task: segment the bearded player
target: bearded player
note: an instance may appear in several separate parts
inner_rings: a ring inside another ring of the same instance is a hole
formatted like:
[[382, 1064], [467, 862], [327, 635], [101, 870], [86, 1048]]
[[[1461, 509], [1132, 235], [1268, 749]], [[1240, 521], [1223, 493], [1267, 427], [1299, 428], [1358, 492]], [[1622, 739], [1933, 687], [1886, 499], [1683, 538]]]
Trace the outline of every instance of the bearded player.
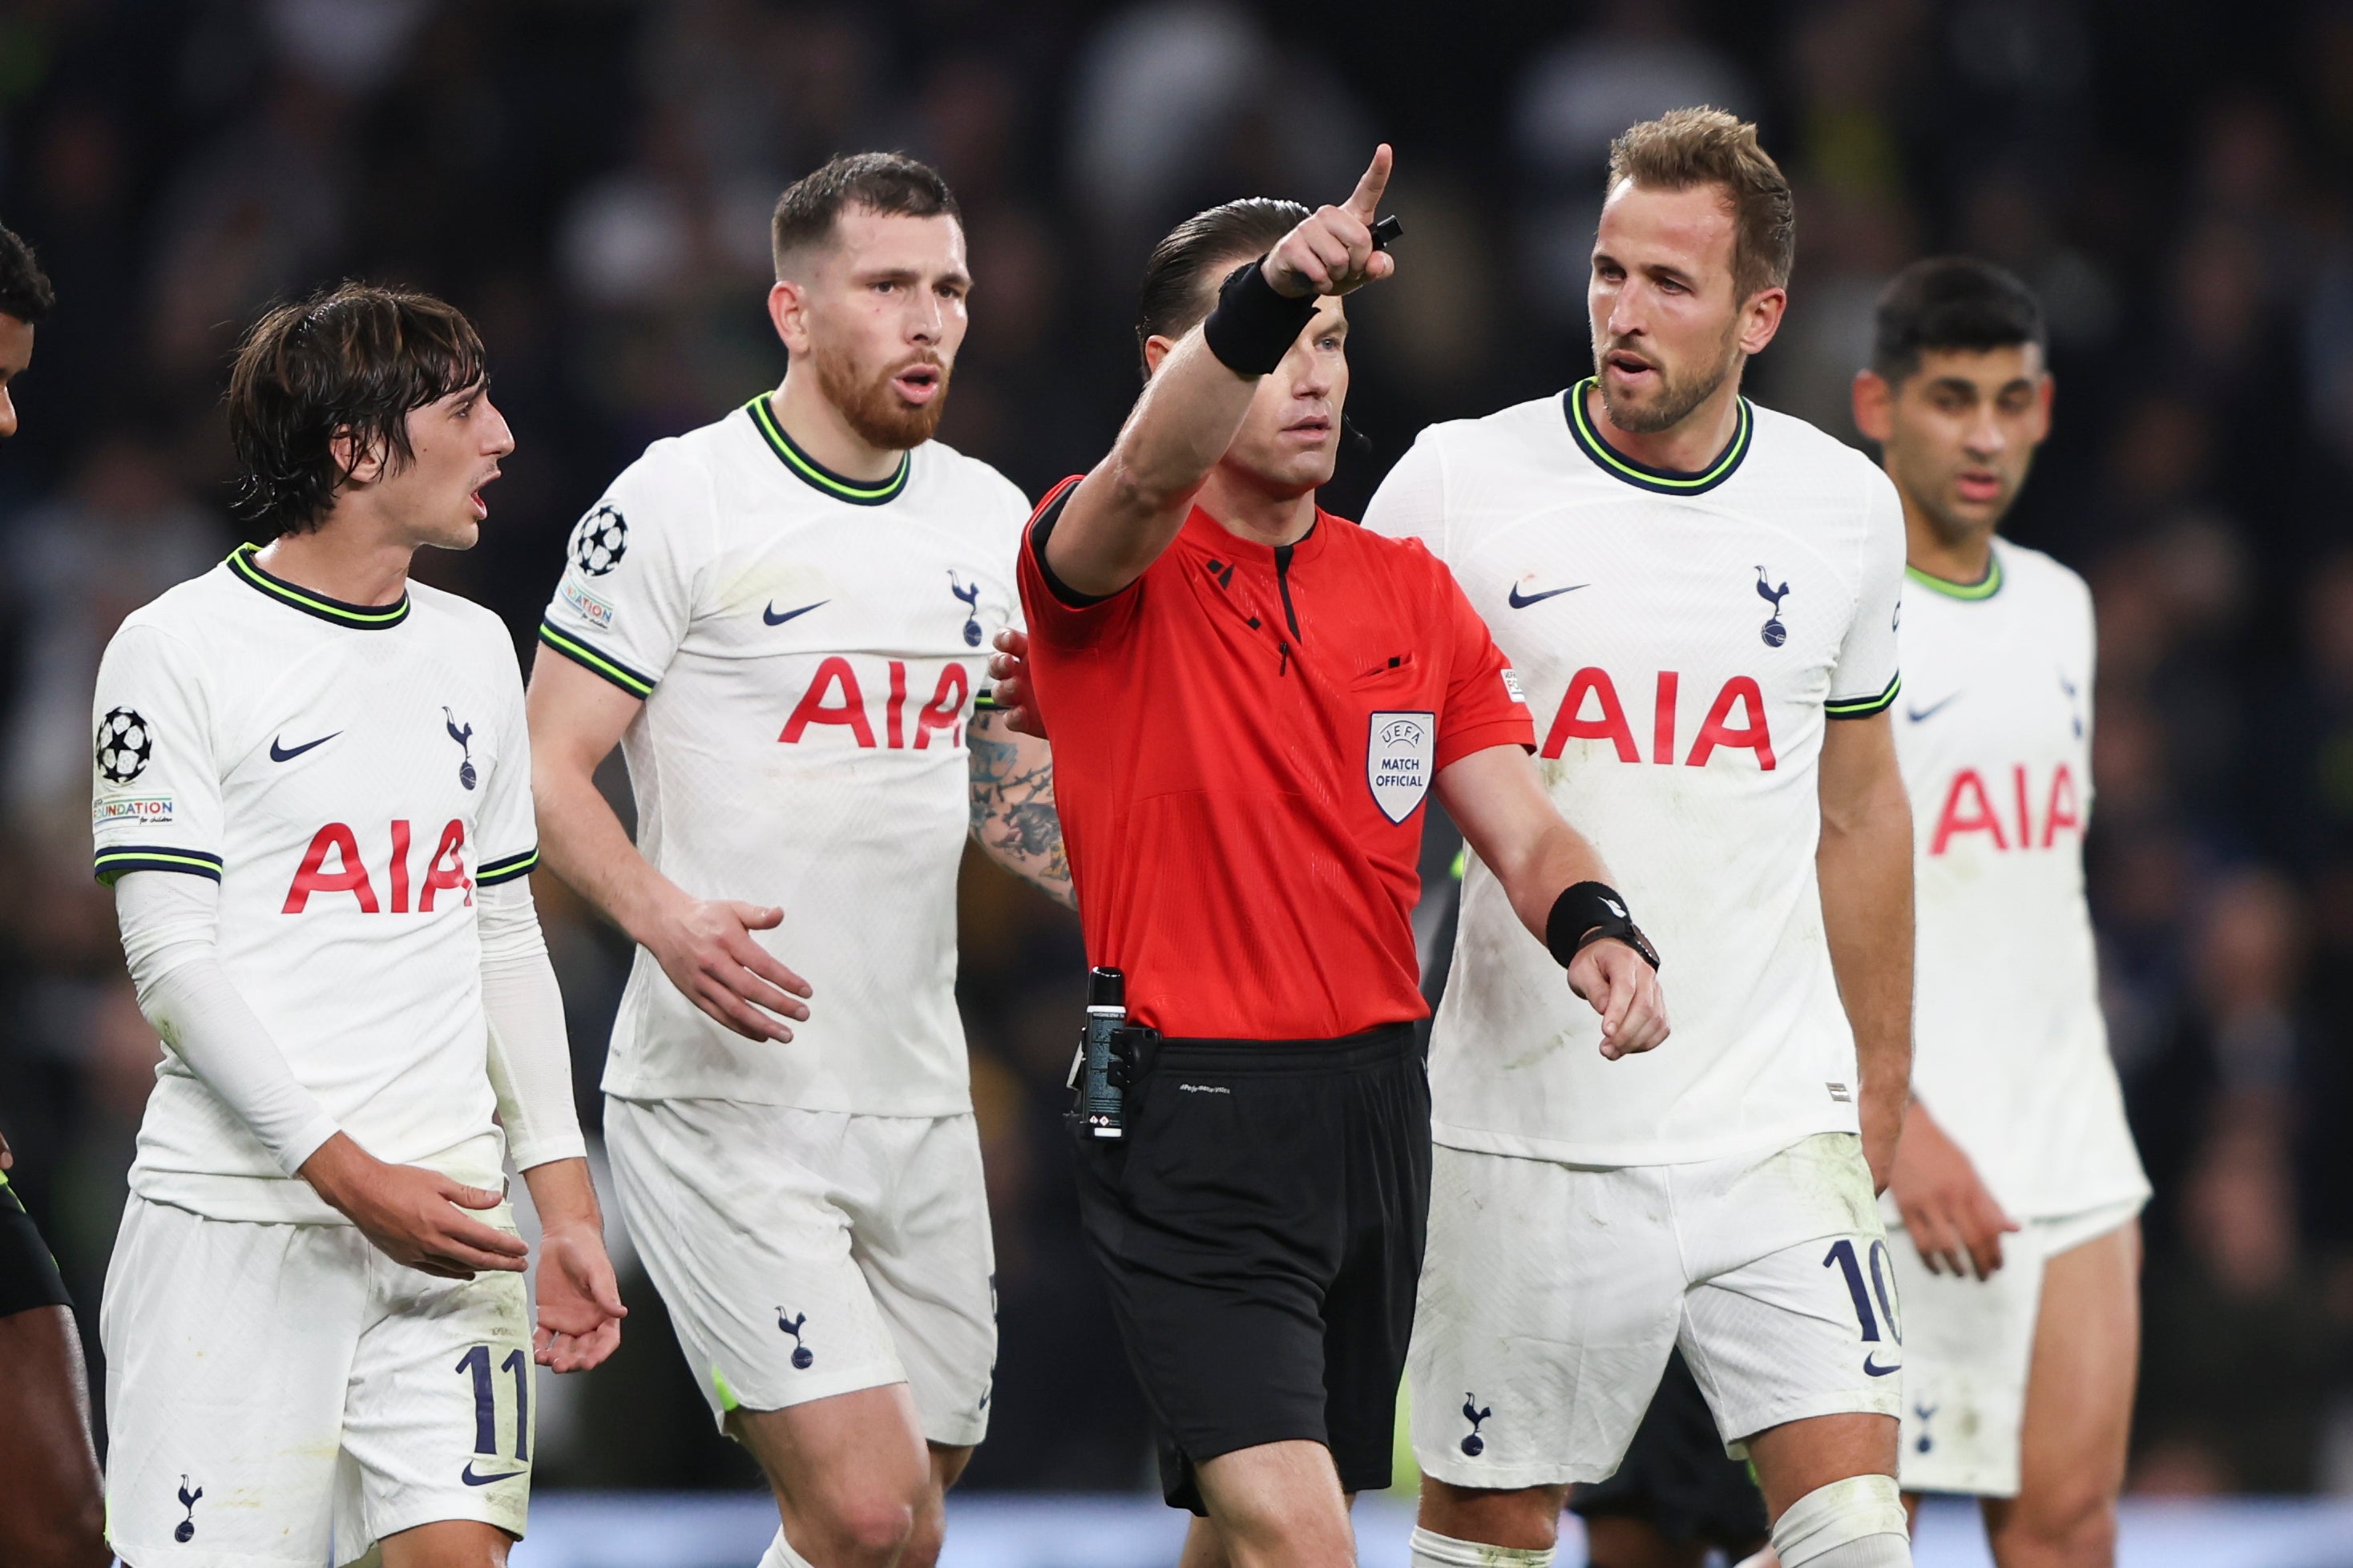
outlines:
[[[530, 697], [541, 818], [549, 863], [640, 945], [611, 1043], [607, 1134], [623, 1210], [716, 1419], [764, 1465], [783, 1519], [766, 1563], [926, 1568], [940, 1549], [944, 1495], [985, 1433], [996, 1342], [991, 1241], [955, 983], [956, 880], [965, 837], [1067, 902], [1070, 889], [1043, 744], [999, 731], [983, 689], [986, 630], [1018, 621], [1014, 564], [1027, 500], [994, 469], [933, 440], [966, 321], [970, 279], [956, 204], [935, 172], [903, 156], [871, 153], [837, 159], [786, 190], [775, 211], [770, 316], [790, 358], [783, 384], [716, 423], [652, 445], [581, 521], [543, 626]], [[617, 742], [623, 746], [639, 816], [634, 845], [592, 778]]]
[[1526, 948], [1493, 875], [1473, 860], [1430, 1058], [1435, 1154], [1430, 1237], [1409, 1363], [1415, 1448], [1424, 1472], [1416, 1565], [1549, 1564], [1565, 1489], [1616, 1471], [1673, 1348], [1681, 1347], [1728, 1452], [1752, 1459], [1784, 1561], [1795, 1568], [1884, 1568], [1910, 1561], [1895, 1478], [1901, 1350], [1889, 1257], [1873, 1194], [1892, 1164], [1908, 1081], [1911, 955], [1911, 825], [1891, 730], [1904, 531], [1894, 488], [1860, 453], [1739, 396], [1742, 368], [1780, 325], [1794, 244], [1789, 187], [1748, 126], [1716, 110], [1684, 110], [1632, 128], [1616, 142], [1588, 288], [1596, 374], [1562, 395], [1426, 431], [1376, 493], [1366, 525], [1422, 542], [1450, 564], [1527, 687], [1552, 800], [1591, 833], [1675, 965], [1676, 1047], [1612, 1062]]
[[1887, 1197], [1905, 1318], [1904, 1489], [1977, 1495], [2001, 1568], [2098, 1568], [2114, 1561], [2116, 1500], [2124, 1479], [2138, 1343], [2138, 1213], [2150, 1193], [2126, 1123], [2103, 1021], [2081, 856], [2091, 800], [2091, 707], [2096, 640], [2089, 590], [2073, 571], [1996, 534], [2050, 428], [2052, 388], [2038, 302], [2009, 272], [1967, 258], [1937, 258], [1907, 268], [1879, 299], [1873, 361], [1854, 383], [1857, 428], [1878, 444], [1905, 508], [1911, 591], [1904, 630], [1909, 689], [1896, 739], [1917, 819], [1918, 1000], [1912, 1097]]
[[[416, 550], [470, 548], [489, 513], [481, 493], [514, 442], [488, 393], [482, 343], [458, 310], [427, 296], [351, 284], [267, 314], [239, 345], [227, 405], [247, 518], [271, 537], [132, 613], [109, 643], [97, 681], [92, 813], [98, 877], [111, 887], [138, 1003], [167, 1047], [143, 1120], [100, 1315], [108, 1359], [108, 1538], [132, 1568], [236, 1568], [381, 1560], [385, 1568], [485, 1568], [523, 1533], [532, 1466], [533, 1357], [561, 1372], [596, 1366], [617, 1344], [621, 1312], [576, 1121], [562, 1006], [526, 880], [536, 858], [522, 686], [505, 628], [489, 611], [408, 579]], [[501, 1192], [508, 1154], [528, 1183], [543, 1227], [536, 1334], [522, 1275], [526, 1253]]]

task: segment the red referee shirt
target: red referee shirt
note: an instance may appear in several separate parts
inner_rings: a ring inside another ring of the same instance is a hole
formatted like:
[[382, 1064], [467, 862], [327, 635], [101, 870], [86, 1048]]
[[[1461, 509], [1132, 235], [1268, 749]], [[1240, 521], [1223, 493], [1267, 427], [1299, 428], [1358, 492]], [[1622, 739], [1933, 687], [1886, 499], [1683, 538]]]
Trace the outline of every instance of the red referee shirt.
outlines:
[[1053, 741], [1055, 792], [1092, 963], [1123, 969], [1131, 1018], [1177, 1037], [1327, 1039], [1425, 1015], [1411, 927], [1425, 800], [1437, 770], [1493, 745], [1534, 746], [1532, 721], [1505, 660], [1448, 571], [1416, 542], [1387, 539], [1319, 510], [1310, 533], [1277, 550], [1234, 536], [1197, 508], [1175, 542], [1135, 584], [1103, 600], [1074, 604], [1046, 574], [1039, 552], [1077, 480], [1050, 492], [1026, 535], [1019, 567], [1034, 701]]

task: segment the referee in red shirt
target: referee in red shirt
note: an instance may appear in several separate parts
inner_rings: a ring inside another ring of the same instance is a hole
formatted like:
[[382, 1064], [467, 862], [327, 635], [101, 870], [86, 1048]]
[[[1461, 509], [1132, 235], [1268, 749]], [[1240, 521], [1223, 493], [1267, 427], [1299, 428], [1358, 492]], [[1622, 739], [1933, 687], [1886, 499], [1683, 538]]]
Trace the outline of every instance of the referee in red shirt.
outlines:
[[1331, 476], [1348, 380], [1342, 295], [1394, 269], [1369, 228], [1390, 166], [1384, 145], [1345, 206], [1238, 201], [1180, 224], [1155, 250], [1142, 292], [1145, 389], [1109, 456], [1050, 494], [1029, 528], [1019, 572], [1029, 635], [1027, 702], [1055, 740], [1055, 788], [1092, 963], [1124, 971], [1130, 1026], [1124, 1137], [1078, 1136], [1083, 1223], [1161, 1436], [1165, 1494], [1198, 1514], [1184, 1563], [1335, 1568], [1355, 1562], [1344, 1494], [1389, 1484], [1393, 1415], [1422, 1253], [1430, 1166], [1429, 1095], [1411, 1024], [1424, 1015], [1410, 925], [1424, 801], [1431, 787], [1604, 1022], [1606, 1055], [1650, 1049], [1667, 1033], [1654, 963], [1593, 848], [1554, 812], [1530, 761], [1534, 731], [1515, 679], [1448, 572], [1416, 542], [1386, 540], [1317, 509], [1314, 492]]

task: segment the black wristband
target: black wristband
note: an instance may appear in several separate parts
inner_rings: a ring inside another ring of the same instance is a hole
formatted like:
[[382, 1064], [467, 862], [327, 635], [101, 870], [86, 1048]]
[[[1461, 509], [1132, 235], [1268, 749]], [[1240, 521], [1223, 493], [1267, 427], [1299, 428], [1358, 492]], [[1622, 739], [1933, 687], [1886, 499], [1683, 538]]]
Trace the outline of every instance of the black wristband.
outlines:
[[1571, 885], [1559, 895], [1546, 918], [1546, 944], [1557, 962], [1566, 968], [1583, 947], [1595, 941], [1612, 939], [1622, 941], [1655, 969], [1660, 966], [1660, 957], [1647, 938], [1630, 920], [1621, 897], [1607, 885], [1588, 880]]
[[1261, 258], [1235, 269], [1221, 283], [1218, 303], [1202, 326], [1205, 341], [1211, 353], [1226, 366], [1244, 377], [1259, 377], [1273, 372], [1317, 310], [1318, 296], [1312, 294], [1294, 300], [1280, 294], [1264, 278]]

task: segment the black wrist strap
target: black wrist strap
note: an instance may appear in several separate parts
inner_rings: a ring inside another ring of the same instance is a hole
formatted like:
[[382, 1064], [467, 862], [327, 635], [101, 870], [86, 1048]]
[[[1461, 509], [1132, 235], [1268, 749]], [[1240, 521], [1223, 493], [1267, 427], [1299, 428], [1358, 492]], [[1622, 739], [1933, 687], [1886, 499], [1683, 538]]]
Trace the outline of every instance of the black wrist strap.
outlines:
[[1245, 377], [1259, 377], [1273, 372], [1317, 310], [1318, 296], [1312, 294], [1297, 299], [1285, 298], [1266, 281], [1261, 258], [1234, 269], [1221, 283], [1218, 304], [1203, 324], [1204, 338], [1211, 353], [1229, 369]]
[[1597, 940], [1612, 939], [1623, 942], [1656, 970], [1662, 961], [1647, 938], [1630, 920], [1622, 898], [1607, 885], [1588, 880], [1571, 885], [1559, 895], [1546, 918], [1546, 946], [1559, 963], [1566, 968], [1583, 947]]

